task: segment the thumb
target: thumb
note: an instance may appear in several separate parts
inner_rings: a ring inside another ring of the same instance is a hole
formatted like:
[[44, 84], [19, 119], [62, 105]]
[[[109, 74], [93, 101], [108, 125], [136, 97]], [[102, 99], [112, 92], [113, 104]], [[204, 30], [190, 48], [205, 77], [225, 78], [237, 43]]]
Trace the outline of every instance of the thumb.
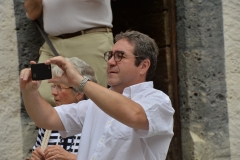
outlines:
[[49, 82], [47, 83], [55, 83], [64, 84], [63, 79], [63, 77], [59, 77], [55, 76], [47, 81]]
[[32, 88], [34, 89], [38, 89], [42, 81], [32, 81]]

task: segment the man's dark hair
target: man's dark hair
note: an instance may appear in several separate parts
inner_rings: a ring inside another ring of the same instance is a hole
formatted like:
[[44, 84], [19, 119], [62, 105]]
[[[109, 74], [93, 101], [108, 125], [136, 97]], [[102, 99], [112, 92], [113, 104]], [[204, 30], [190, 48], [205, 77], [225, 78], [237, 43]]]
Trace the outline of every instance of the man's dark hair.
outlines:
[[115, 40], [116, 42], [120, 40], [121, 39], [125, 39], [129, 41], [129, 43], [133, 45], [134, 47], [134, 52], [133, 54], [139, 57], [136, 57], [135, 64], [137, 66], [139, 66], [142, 61], [146, 59], [149, 59], [150, 61], [150, 66], [147, 72], [146, 81], [150, 81], [152, 78], [154, 74], [157, 64], [157, 57], [159, 53], [159, 50], [157, 45], [155, 41], [147, 35], [144, 34], [137, 31], [132, 31], [128, 30], [128, 31], [119, 33], [115, 36]]

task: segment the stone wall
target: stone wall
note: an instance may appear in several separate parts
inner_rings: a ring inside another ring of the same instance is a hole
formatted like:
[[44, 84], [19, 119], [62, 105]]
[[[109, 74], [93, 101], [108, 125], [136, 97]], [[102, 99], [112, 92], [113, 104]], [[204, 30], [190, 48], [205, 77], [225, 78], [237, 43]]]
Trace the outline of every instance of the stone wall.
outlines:
[[227, 89], [227, 99], [228, 107], [229, 125], [230, 142], [231, 154], [231, 160], [239, 160], [240, 154], [239, 150], [240, 146], [240, 102], [240, 89], [239, 85], [240, 75], [240, 23], [240, 0], [233, 0], [231, 1], [223, 1], [223, 8], [224, 28], [225, 50], [226, 77]]
[[14, 159], [21, 159], [18, 157], [22, 157], [22, 143], [23, 145], [22, 133], [20, 109], [20, 92], [18, 82], [19, 82], [18, 73], [19, 75], [18, 61], [17, 42], [15, 22], [14, 15], [14, 10], [13, 1], [5, 0], [1, 0], [0, 3], [0, 64], [0, 123], [0, 157], [1, 160]]
[[181, 124], [183, 160], [198, 160], [202, 159], [207, 160], [226, 160], [230, 159], [230, 146], [228, 124], [227, 94], [226, 81], [224, 43], [222, 0], [176, 0], [177, 14], [177, 34], [179, 81], [179, 93], [181, 117]]
[[[18, 69], [19, 71], [23, 69], [24, 68], [29, 67], [29, 63], [31, 59], [37, 61], [39, 56], [38, 51], [40, 47], [43, 43], [44, 42], [42, 37], [40, 33], [37, 29], [34, 23], [27, 18], [25, 12], [23, 5], [24, 1], [14, 0], [13, 1], [14, 5], [15, 19], [15, 27], [17, 32], [13, 33], [18, 36], [17, 37], [18, 59]], [[22, 142], [22, 146], [21, 150], [23, 158], [18, 157], [20, 158], [18, 159], [24, 159], [30, 155], [32, 147], [36, 140], [37, 133], [37, 129], [34, 123], [29, 117], [27, 114], [22, 101], [21, 99], [21, 108], [17, 111], [20, 112], [21, 118], [20, 120], [22, 132], [21, 131]], [[20, 97], [20, 92], [18, 92], [18, 93]]]

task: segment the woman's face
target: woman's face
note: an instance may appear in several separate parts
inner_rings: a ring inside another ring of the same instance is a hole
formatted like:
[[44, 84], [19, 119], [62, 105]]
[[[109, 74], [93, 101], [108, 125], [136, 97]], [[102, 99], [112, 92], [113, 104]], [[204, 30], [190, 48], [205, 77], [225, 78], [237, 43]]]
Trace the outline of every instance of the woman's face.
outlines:
[[80, 95], [82, 94], [73, 90], [73, 89], [66, 86], [62, 84], [54, 84], [51, 86], [52, 90], [52, 94], [54, 97], [54, 98], [56, 105], [57, 106], [65, 104], [76, 103], [80, 101], [81, 100], [83, 100], [83, 95]]

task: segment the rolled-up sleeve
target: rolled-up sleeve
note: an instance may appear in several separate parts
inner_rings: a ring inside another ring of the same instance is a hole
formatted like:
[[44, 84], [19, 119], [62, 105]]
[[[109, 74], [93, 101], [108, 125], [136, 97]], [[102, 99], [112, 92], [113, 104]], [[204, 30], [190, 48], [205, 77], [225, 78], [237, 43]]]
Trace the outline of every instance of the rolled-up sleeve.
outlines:
[[138, 103], [142, 106], [145, 111], [147, 118], [149, 122], [149, 130], [135, 130], [136, 134], [137, 134], [142, 138], [151, 137], [157, 135], [173, 135], [173, 118], [174, 110], [172, 106], [171, 102], [168, 96], [164, 94], [156, 94], [158, 95], [151, 96], [147, 96], [143, 98], [143, 97], [136, 101]]

